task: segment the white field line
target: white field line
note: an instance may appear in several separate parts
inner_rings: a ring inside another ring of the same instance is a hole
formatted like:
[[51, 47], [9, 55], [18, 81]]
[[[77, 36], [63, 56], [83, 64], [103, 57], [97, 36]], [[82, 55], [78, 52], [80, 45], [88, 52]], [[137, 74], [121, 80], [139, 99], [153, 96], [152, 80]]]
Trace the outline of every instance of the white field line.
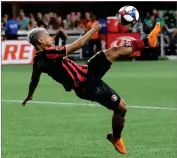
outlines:
[[[78, 106], [76, 105], [85, 106], [101, 106], [98, 104], [82, 103], [70, 102], [58, 102], [42, 101], [30, 101], [27, 103], [34, 104], [45, 104], [60, 105], [69, 105]], [[177, 108], [168, 107], [164, 107], [150, 106], [139, 106], [129, 105], [126, 107], [130, 108], [141, 109], [151, 109], [166, 110], [177, 110]], [[22, 100], [7, 100], [3, 99], [2, 102], [6, 102], [17, 103], [22, 103]]]

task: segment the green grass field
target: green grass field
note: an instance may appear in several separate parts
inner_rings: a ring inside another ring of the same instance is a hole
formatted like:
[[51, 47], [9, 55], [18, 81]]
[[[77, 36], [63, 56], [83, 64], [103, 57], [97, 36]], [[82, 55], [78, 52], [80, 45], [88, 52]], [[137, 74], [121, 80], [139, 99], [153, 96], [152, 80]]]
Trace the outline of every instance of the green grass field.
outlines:
[[[3, 66], [2, 70], [2, 158], [128, 158], [177, 158], [177, 140], [176, 136], [177, 132], [177, 106], [177, 82], [176, 61], [148, 61], [144, 62], [118, 62], [114, 64], [112, 68], [103, 79], [116, 90], [126, 101], [129, 107], [126, 119], [126, 125], [124, 129], [123, 136], [126, 146], [128, 155], [121, 155], [115, 151], [113, 147], [106, 139], [106, 134], [111, 131], [111, 118], [112, 112], [101, 106], [87, 106], [87, 104], [97, 104], [77, 98], [74, 93], [66, 93], [62, 87], [46, 75], [42, 75], [40, 83], [34, 95], [33, 101], [42, 101], [29, 104], [23, 108], [18, 101], [23, 100], [27, 94], [28, 86], [31, 74], [31, 66]], [[154, 110], [153, 107], [160, 107]]]

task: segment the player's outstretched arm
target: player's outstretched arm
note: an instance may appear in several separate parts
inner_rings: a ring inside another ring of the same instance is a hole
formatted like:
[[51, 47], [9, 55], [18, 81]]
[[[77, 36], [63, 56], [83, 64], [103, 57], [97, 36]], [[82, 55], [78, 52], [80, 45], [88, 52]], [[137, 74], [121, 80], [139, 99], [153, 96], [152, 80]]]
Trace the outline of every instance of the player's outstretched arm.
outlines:
[[38, 84], [40, 79], [41, 71], [38, 70], [35, 66], [34, 64], [33, 66], [33, 70], [31, 80], [29, 87], [28, 95], [27, 96], [23, 102], [22, 105], [25, 106], [25, 104], [28, 102], [26, 101], [32, 100], [32, 97], [35, 90]]
[[101, 26], [99, 23], [94, 23], [91, 30], [89, 31], [83, 36], [74, 42], [70, 44], [66, 45], [66, 52], [67, 50], [66, 54], [68, 55], [75, 51], [80, 49], [81, 48], [85, 45], [86, 45], [86, 44], [89, 40], [93, 34], [99, 30], [100, 30]]

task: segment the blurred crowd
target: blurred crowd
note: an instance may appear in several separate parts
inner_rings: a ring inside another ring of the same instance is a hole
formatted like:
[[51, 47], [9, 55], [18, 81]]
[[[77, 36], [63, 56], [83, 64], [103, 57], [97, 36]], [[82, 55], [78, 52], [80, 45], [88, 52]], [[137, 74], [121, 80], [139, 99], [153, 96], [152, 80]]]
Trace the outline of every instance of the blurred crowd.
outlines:
[[169, 10], [163, 13], [162, 12], [162, 11], [155, 9], [154, 10], [153, 8], [152, 13], [148, 12], [146, 13], [146, 17], [144, 18], [143, 25], [143, 30], [147, 35], [152, 29], [156, 22], [160, 22], [162, 27], [162, 31], [164, 35], [164, 43], [169, 45], [165, 48], [167, 49], [177, 53], [177, 41], [177, 11], [174, 12], [170, 11]]
[[[56, 13], [52, 12], [47, 13], [43, 14], [39, 12], [36, 14], [31, 13], [27, 16], [26, 16], [24, 11], [20, 9], [20, 13], [17, 17], [13, 17], [10, 15], [5, 14], [2, 18], [1, 24], [1, 28], [4, 29], [6, 28], [6, 24], [8, 20], [9, 19], [13, 20], [12, 19], [16, 22], [18, 26], [18, 30], [31, 30], [32, 28], [39, 27], [43, 27], [47, 29], [48, 30], [58, 30], [59, 28], [63, 28], [64, 30], [68, 30], [79, 29], [86, 30], [87, 28], [87, 24], [90, 20], [94, 18], [95, 20], [95, 15], [92, 14], [94, 13], [86, 12], [82, 15], [81, 12], [72, 12], [67, 14], [66, 17], [62, 17]], [[166, 32], [175, 36], [177, 31], [177, 10], [174, 14], [172, 11], [166, 11], [163, 15], [161, 10], [153, 9], [152, 12], [147, 12], [145, 18], [141, 19], [140, 23], [143, 23], [143, 31], [147, 34], [151, 31], [154, 26], [155, 23], [159, 21], [161, 24], [163, 32]], [[134, 29], [137, 31], [139, 30]]]
[[19, 16], [15, 17], [8, 15], [7, 14], [2, 17], [2, 22], [1, 20], [2, 28], [3, 29], [5, 29], [6, 25], [8, 19], [13, 19], [18, 25], [18, 29], [21, 30], [30, 30], [33, 28], [39, 27], [43, 27], [47, 29], [48, 30], [57, 30], [60, 28], [62, 28], [66, 30], [81, 29], [85, 30], [87, 22], [90, 21], [93, 14], [89, 12], [85, 12], [82, 16], [80, 12], [72, 12], [67, 14], [66, 17], [62, 17], [56, 13], [52, 12], [47, 13], [43, 14], [39, 12], [36, 15], [32, 13], [29, 14], [29, 16], [26, 16], [24, 11], [22, 10], [20, 10]]
[[145, 16], [143, 23], [145, 24], [143, 25], [144, 27], [143, 29], [146, 34], [147, 34], [151, 31], [154, 26], [156, 22], [160, 22], [162, 27], [162, 32], [169, 35], [172, 39], [176, 37], [177, 35], [177, 11], [174, 12], [174, 13], [171, 11], [167, 11], [163, 14], [162, 15], [162, 11], [154, 9], [153, 8], [152, 13], [148, 12], [146, 14], [146, 18]]
[[[87, 12], [81, 14], [81, 12], [73, 12], [69, 13], [64, 17], [61, 16], [56, 13], [52, 12], [47, 13], [43, 14], [39, 12], [37, 14], [31, 13], [28, 15], [25, 14], [24, 10], [20, 10], [19, 15], [16, 17], [9, 15], [5, 14], [2, 18], [1, 22], [1, 26], [2, 30], [5, 30], [7, 39], [14, 39], [18, 38], [11, 34], [16, 34], [18, 30], [30, 30], [33, 28], [39, 27], [43, 27], [47, 29], [48, 31], [51, 30], [80, 30], [84, 32], [86, 32], [91, 28], [92, 24], [96, 21], [96, 17], [93, 13]], [[165, 11], [163, 12], [159, 10], [155, 9], [154, 8], [151, 12], [147, 12], [145, 16], [141, 18], [138, 24], [133, 27], [128, 28], [129, 33], [130, 32], [140, 32], [140, 33], [145, 35], [150, 33], [150, 32], [153, 28], [156, 22], [160, 22], [162, 27], [162, 31], [164, 35], [166, 43], [170, 44], [175, 50], [176, 48], [177, 32], [177, 11]], [[96, 44], [99, 50], [101, 46], [100, 42], [99, 35], [97, 32], [92, 38], [90, 44], [90, 46], [93, 50], [93, 45]], [[8, 33], [9, 31], [11, 35], [8, 37]], [[10, 29], [8, 30], [8, 26], [10, 26]]]
[[[83, 33], [86, 32], [92, 28], [93, 23], [97, 22], [96, 17], [93, 13], [87, 12], [85, 12], [82, 16], [80, 12], [72, 12], [67, 14], [64, 18], [59, 15], [56, 13], [51, 12], [44, 14], [38, 12], [36, 15], [32, 13], [29, 14], [29, 16], [26, 16], [24, 11], [22, 9], [19, 14], [19, 16], [15, 17], [7, 15], [2, 16], [2, 27], [5, 31], [5, 38], [8, 39], [17, 39], [17, 34], [18, 30], [26, 30], [28, 31], [34, 28], [39, 27], [43, 27], [47, 29], [49, 31], [56, 31], [55, 38], [55, 43], [62, 44], [64, 45], [66, 43], [67, 35], [64, 30], [82, 31]], [[89, 52], [91, 52], [91, 54], [95, 54], [93, 53], [101, 49], [101, 41], [99, 36], [99, 32], [95, 32], [97, 33], [93, 34], [88, 44]]]

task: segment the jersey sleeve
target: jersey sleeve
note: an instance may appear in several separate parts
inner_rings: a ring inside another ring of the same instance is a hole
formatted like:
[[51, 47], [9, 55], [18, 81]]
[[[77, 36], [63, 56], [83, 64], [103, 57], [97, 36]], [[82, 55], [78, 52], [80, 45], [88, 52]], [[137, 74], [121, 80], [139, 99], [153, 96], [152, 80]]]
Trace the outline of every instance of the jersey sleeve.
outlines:
[[46, 47], [45, 49], [45, 53], [47, 57], [47, 58], [55, 60], [56, 59], [59, 57], [65, 56], [66, 54], [66, 46], [54, 46], [50, 47]]
[[34, 62], [33, 66], [33, 70], [31, 78], [31, 82], [35, 83], [39, 81], [41, 73], [42, 73], [40, 69], [38, 68], [37, 63]]
[[33, 94], [39, 82], [41, 73], [42, 73], [39, 68], [38, 69], [37, 63], [34, 62], [33, 66], [33, 70], [30, 83], [29, 85], [29, 89], [28, 96], [31, 97], [32, 97]]

